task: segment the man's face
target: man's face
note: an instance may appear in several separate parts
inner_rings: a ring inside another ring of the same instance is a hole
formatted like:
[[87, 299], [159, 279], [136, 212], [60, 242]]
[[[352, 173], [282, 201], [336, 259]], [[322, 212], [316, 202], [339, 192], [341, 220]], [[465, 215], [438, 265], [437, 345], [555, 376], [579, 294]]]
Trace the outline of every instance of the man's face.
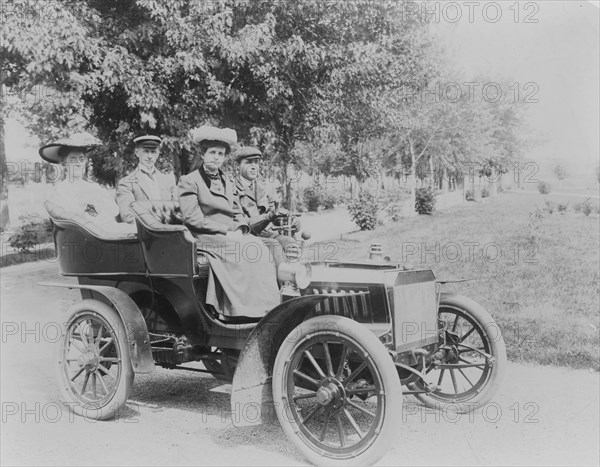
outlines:
[[249, 157], [241, 160], [239, 168], [241, 176], [250, 181], [254, 181], [259, 175], [260, 161], [260, 157], [256, 156], [257, 157]]
[[142, 165], [149, 170], [152, 170], [158, 158], [159, 154], [159, 150], [158, 146], [152, 147], [140, 146], [135, 148], [135, 153], [138, 159], [140, 165]]

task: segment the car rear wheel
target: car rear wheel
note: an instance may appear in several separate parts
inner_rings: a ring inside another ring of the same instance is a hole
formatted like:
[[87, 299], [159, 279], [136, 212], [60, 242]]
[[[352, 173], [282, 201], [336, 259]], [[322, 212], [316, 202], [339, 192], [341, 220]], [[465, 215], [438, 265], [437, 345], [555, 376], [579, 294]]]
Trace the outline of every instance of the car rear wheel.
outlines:
[[439, 349], [433, 362], [425, 369], [426, 381], [418, 380], [408, 385], [411, 390], [424, 390], [427, 385], [436, 387], [436, 391], [414, 395], [428, 407], [445, 410], [454, 410], [463, 414], [474, 410], [489, 402], [497, 390], [505, 372], [507, 362], [505, 344], [499, 329], [493, 319], [485, 309], [469, 298], [455, 295], [443, 295], [440, 301], [438, 315], [442, 335], [446, 342]]
[[402, 396], [400, 382], [392, 359], [382, 343], [364, 326], [348, 318], [337, 316], [319, 316], [303, 322], [290, 333], [278, 351], [273, 370], [273, 394], [276, 412], [285, 433], [299, 451], [311, 462], [321, 465], [361, 465], [372, 464], [385, 454], [393, 440], [398, 436], [397, 428], [402, 418]]
[[117, 312], [108, 305], [97, 300], [88, 299], [76, 304], [70, 308], [65, 334], [58, 347], [57, 367], [59, 388], [64, 399], [75, 413], [86, 418], [101, 420], [112, 418], [127, 401], [133, 382], [134, 376], [123, 324]]

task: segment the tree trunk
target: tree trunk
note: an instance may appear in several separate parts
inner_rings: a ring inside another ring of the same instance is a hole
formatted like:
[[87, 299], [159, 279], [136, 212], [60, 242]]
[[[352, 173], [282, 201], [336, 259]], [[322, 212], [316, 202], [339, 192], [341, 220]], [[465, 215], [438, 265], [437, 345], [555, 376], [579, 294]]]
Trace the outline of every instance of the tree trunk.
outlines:
[[498, 182], [498, 178], [497, 178], [499, 175], [495, 168], [492, 165], [489, 183], [490, 198], [496, 198], [498, 193], [497, 188]]
[[416, 200], [416, 170], [415, 157], [414, 144], [411, 138], [408, 138], [408, 144], [410, 160], [409, 171], [407, 175], [407, 184], [410, 193], [408, 206], [407, 213], [416, 214], [415, 206]]
[[447, 170], [445, 166], [442, 167], [441, 176], [441, 186], [443, 193], [447, 193], [449, 190], [449, 182]]
[[[0, 113], [0, 168], [1, 172], [0, 187], [0, 232], [3, 232], [8, 229], [10, 225], [10, 221], [8, 199], [7, 168], [5, 146], [5, 135], [4, 120]], [[4, 98], [0, 90], [0, 104]], [[3, 86], [0, 82], [0, 88]]]

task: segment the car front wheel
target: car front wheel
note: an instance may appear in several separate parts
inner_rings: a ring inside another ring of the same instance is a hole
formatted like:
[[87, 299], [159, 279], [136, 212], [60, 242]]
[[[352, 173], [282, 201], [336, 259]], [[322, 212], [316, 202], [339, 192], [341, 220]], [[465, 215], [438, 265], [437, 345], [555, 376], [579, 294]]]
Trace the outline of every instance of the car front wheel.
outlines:
[[289, 334], [279, 350], [273, 367], [273, 394], [276, 412], [285, 433], [299, 451], [311, 462], [321, 465], [365, 465], [374, 463], [385, 454], [393, 440], [398, 436], [397, 428], [402, 418], [402, 396], [400, 382], [392, 359], [382, 343], [366, 327], [348, 318], [337, 316], [318, 316], [302, 323]]

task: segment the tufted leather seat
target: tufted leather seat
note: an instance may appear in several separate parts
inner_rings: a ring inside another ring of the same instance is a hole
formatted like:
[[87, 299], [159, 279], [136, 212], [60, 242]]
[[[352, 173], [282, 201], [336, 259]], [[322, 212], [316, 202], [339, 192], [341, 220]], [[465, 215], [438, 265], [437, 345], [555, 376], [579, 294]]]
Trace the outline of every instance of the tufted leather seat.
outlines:
[[133, 239], [137, 238], [137, 233], [133, 232], [120, 232], [108, 231], [98, 224], [86, 217], [82, 214], [67, 210], [61, 206], [51, 201], [45, 201], [44, 206], [54, 224], [74, 223], [82, 227], [93, 236], [103, 240], [116, 240]]
[[208, 263], [198, 264], [195, 239], [184, 224], [178, 203], [174, 201], [154, 200], [133, 202], [130, 208], [133, 212], [138, 224], [138, 231], [145, 257], [148, 271], [154, 274], [185, 274], [208, 275]]

